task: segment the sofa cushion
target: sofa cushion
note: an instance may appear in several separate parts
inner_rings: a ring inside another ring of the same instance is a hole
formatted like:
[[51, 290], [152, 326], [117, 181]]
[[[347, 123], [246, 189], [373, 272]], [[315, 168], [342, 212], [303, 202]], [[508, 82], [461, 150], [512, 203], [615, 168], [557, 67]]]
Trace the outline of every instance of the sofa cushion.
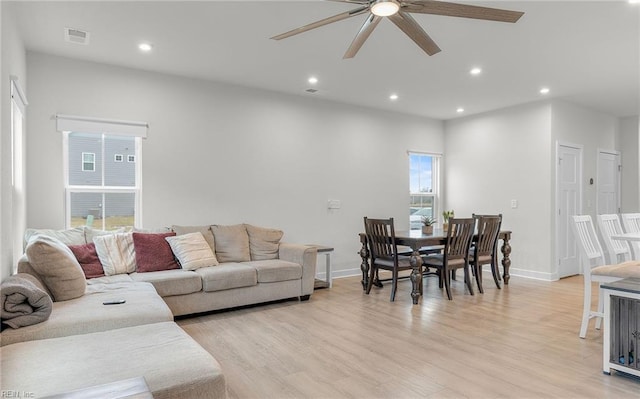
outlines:
[[215, 251], [215, 240], [210, 225], [202, 226], [188, 226], [172, 225], [171, 230], [175, 232], [178, 236], [191, 233], [197, 232], [201, 233], [212, 250]]
[[220, 263], [231, 262], [242, 262], [251, 260], [249, 245], [249, 238], [244, 224], [225, 226], [216, 225], [210, 226], [215, 239], [215, 251], [217, 259]]
[[256, 268], [258, 283], [277, 282], [291, 280], [298, 280], [302, 278], [302, 266], [297, 263], [277, 259], [275, 260], [269, 260], [245, 262], [244, 264]]
[[[227, 398], [224, 375], [218, 362], [203, 348], [174, 322], [164, 322], [69, 337], [55, 338], [6, 346], [1, 349], [2, 389], [12, 389], [6, 392], [28, 392], [39, 398], [140, 376], [144, 377], [154, 399], [185, 398]], [[106, 392], [101, 396], [94, 397], [108, 397]]]
[[133, 282], [129, 274], [117, 274], [119, 275], [105, 276], [99, 277], [87, 280], [87, 285], [98, 284], [109, 284], [116, 283]]
[[142, 233], [132, 232], [134, 245], [136, 262], [136, 270], [138, 273], [158, 271], [166, 270], [179, 269], [179, 265], [175, 261], [173, 253], [169, 244], [164, 238], [175, 236], [175, 232], [163, 233]]
[[76, 245], [70, 245], [69, 247], [75, 256], [83, 271], [86, 279], [90, 279], [105, 276], [104, 271], [99, 259], [95, 248], [95, 244], [92, 242], [88, 244]]
[[284, 234], [281, 230], [267, 228], [255, 226], [249, 224], [245, 224], [246, 229], [249, 237], [250, 252], [251, 260], [260, 260], [277, 259], [279, 244]]
[[135, 281], [152, 283], [158, 294], [163, 297], [167, 296], [188, 294], [201, 291], [202, 289], [202, 280], [199, 275], [192, 271], [179, 269], [175, 270], [169, 270], [152, 272], [138, 273], [134, 273], [129, 276]]
[[248, 265], [239, 263], [225, 263], [215, 267], [202, 268], [195, 271], [202, 279], [203, 291], [208, 292], [224, 290], [235, 288], [253, 286], [257, 284], [257, 274], [256, 269]]
[[40, 276], [50, 292], [54, 301], [63, 301], [79, 297], [84, 294], [86, 287], [86, 280], [81, 267], [71, 250], [64, 244], [54, 237], [36, 235], [32, 237], [26, 249], [26, 253], [30, 263], [35, 272]]
[[85, 238], [85, 227], [83, 226], [63, 230], [43, 229], [34, 229], [30, 228], [25, 230], [24, 239], [24, 249], [31, 238], [37, 235], [43, 235], [55, 238], [57, 239], [66, 245], [79, 245], [84, 244], [87, 242]]
[[218, 262], [211, 248], [203, 236], [201, 232], [195, 232], [182, 235], [164, 238], [169, 244], [173, 253], [177, 259], [182, 269], [189, 270], [194, 270], [202, 267], [217, 266]]
[[136, 268], [136, 260], [132, 233], [116, 233], [94, 237], [93, 241], [95, 245], [97, 253], [106, 275], [124, 274], [134, 272]]
[[[48, 320], [38, 324], [17, 329], [6, 329], [2, 331], [2, 338], [0, 342], [3, 346], [19, 342], [90, 333], [98, 331], [104, 331], [137, 325], [155, 323], [174, 320], [170, 310], [151, 284], [128, 282], [126, 283], [100, 284], [92, 284], [87, 286], [86, 294], [81, 297], [66, 301], [53, 303], [53, 310]], [[125, 299], [126, 303], [118, 305], [103, 305], [104, 300]]]
[[103, 230], [97, 229], [90, 227], [85, 227], [84, 231], [85, 235], [86, 243], [93, 243], [94, 238], [100, 236], [126, 232], [124, 228], [121, 228], [113, 230]]

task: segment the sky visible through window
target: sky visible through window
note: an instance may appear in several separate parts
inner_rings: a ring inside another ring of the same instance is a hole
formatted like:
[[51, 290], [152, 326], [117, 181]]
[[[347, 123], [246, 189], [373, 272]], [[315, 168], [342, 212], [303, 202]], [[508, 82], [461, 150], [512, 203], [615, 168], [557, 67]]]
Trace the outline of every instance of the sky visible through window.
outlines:
[[410, 154], [410, 193], [432, 193], [432, 162], [433, 158], [431, 156], [420, 154]]

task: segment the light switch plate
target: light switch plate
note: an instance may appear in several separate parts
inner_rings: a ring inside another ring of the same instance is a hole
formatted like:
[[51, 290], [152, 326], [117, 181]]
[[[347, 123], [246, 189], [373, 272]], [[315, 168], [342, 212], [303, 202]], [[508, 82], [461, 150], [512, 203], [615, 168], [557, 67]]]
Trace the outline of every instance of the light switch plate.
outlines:
[[328, 200], [328, 209], [340, 209], [341, 207], [341, 201], [339, 200]]

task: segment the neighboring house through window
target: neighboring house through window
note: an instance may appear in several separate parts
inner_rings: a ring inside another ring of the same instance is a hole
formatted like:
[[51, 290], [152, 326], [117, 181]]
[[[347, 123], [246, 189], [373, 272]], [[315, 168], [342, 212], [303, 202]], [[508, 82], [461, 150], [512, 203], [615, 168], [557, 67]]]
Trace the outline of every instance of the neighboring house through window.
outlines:
[[[141, 162], [124, 162], [124, 158], [140, 159], [142, 138], [146, 136], [146, 124], [136, 122], [132, 130], [128, 122], [109, 121], [58, 115], [58, 130], [62, 131], [64, 136], [65, 200], [66, 227], [89, 225], [98, 229], [109, 230], [124, 228], [140, 227], [141, 211]], [[90, 171], [95, 173], [84, 173]]]
[[410, 191], [409, 216], [411, 229], [420, 229], [422, 225], [422, 218], [425, 217], [437, 218], [439, 207], [439, 176], [440, 156], [435, 154], [409, 152], [409, 169]]
[[83, 152], [82, 153], [82, 171], [89, 172], [94, 172], [95, 170], [95, 153]]

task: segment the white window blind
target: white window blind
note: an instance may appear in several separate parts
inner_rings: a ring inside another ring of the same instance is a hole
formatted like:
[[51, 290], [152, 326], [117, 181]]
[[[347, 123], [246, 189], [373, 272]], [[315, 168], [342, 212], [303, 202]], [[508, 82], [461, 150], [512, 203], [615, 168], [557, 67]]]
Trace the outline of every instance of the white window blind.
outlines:
[[147, 138], [148, 125], [146, 122], [132, 121], [114, 120], [79, 116], [56, 114], [56, 127], [59, 132], [78, 132], [116, 135]]

